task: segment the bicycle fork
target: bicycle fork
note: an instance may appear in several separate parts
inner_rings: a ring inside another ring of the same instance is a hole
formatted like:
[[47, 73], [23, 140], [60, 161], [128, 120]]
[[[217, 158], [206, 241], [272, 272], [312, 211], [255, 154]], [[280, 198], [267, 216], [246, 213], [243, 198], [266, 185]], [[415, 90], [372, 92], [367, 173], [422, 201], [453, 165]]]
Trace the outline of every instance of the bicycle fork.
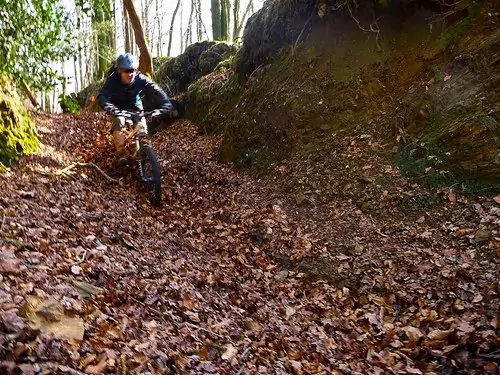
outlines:
[[142, 156], [140, 152], [141, 146], [141, 142], [139, 137], [135, 137], [135, 147], [136, 161], [138, 165], [139, 175], [141, 181], [144, 181], [145, 175], [144, 166], [142, 162]]

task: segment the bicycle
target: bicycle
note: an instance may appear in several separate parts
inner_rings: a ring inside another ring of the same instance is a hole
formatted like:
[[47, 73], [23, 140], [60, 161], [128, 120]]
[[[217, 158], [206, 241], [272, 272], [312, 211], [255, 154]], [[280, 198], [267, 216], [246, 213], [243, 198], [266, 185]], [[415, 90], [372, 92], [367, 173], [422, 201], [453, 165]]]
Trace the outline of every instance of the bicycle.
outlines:
[[146, 129], [141, 126], [141, 119], [145, 117], [153, 116], [159, 116], [164, 114], [163, 110], [156, 109], [151, 111], [139, 111], [121, 110], [113, 115], [120, 116], [130, 120], [125, 122], [126, 125], [123, 131], [126, 136], [126, 145], [125, 150], [127, 150], [129, 158], [135, 161], [138, 168], [138, 179], [147, 186], [147, 190], [150, 202], [156, 206], [160, 204], [162, 196], [161, 177], [161, 173], [158, 160], [153, 150], [150, 137]]

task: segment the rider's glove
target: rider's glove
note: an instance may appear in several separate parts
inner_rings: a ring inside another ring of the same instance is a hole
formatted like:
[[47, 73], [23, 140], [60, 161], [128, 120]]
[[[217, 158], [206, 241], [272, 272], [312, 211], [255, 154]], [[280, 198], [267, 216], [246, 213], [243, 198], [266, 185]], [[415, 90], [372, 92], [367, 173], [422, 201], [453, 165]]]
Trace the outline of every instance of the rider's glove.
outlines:
[[176, 109], [172, 109], [169, 114], [170, 116], [170, 118], [174, 119], [178, 117], [178, 111]]
[[178, 116], [178, 112], [173, 108], [173, 106], [166, 106], [160, 109], [160, 110], [162, 114], [168, 115], [172, 119], [177, 117]]
[[114, 116], [118, 116], [120, 112], [120, 111], [116, 106], [112, 105], [108, 105], [104, 107], [104, 110], [108, 113]]

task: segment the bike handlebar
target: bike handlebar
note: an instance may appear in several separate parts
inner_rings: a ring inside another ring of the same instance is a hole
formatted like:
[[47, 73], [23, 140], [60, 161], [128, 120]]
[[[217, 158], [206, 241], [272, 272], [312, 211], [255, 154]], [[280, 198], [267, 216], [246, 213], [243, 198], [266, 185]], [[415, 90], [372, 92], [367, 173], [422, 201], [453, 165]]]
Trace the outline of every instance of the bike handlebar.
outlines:
[[115, 116], [120, 116], [140, 119], [141, 118], [151, 116], [157, 116], [170, 112], [170, 110], [166, 109], [156, 109], [149, 111], [139, 110], [141, 111], [124, 110], [120, 110], [115, 113]]

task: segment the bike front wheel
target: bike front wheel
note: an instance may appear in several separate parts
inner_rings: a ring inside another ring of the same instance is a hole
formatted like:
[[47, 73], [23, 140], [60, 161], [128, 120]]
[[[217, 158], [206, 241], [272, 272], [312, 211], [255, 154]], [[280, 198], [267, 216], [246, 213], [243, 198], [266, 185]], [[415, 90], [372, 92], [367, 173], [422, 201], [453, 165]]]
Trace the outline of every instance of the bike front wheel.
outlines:
[[157, 158], [153, 150], [150, 145], [141, 145], [138, 153], [139, 155], [140, 179], [147, 187], [147, 191], [150, 200], [153, 205], [159, 205], [162, 197], [161, 174]]

